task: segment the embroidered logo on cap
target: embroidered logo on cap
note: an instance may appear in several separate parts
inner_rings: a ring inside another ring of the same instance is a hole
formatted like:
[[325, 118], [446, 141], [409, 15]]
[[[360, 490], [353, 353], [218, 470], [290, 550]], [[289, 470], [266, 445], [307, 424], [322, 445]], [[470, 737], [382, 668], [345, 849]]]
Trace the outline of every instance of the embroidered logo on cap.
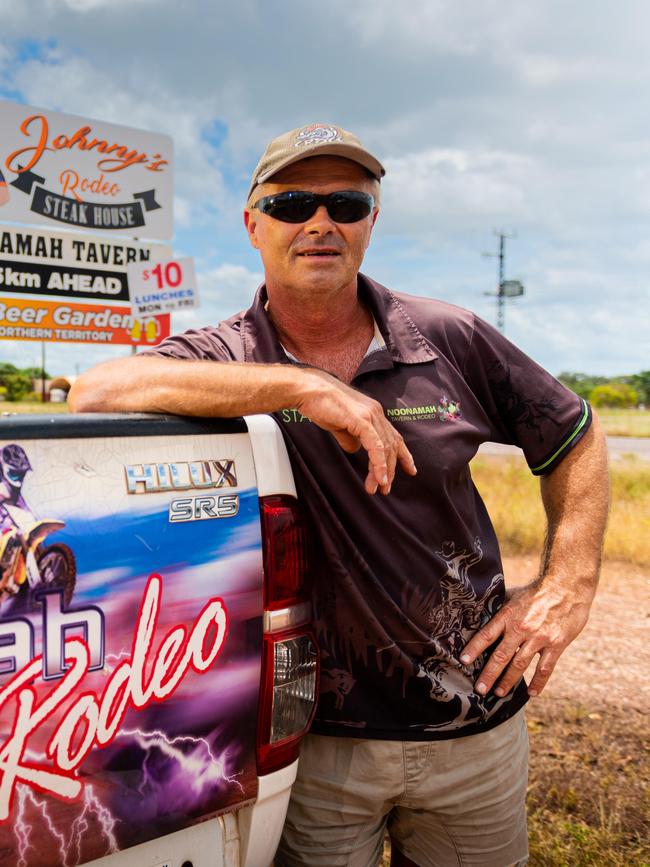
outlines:
[[325, 142], [342, 142], [343, 140], [337, 128], [319, 125], [311, 125], [302, 129], [297, 136], [293, 147], [319, 144]]

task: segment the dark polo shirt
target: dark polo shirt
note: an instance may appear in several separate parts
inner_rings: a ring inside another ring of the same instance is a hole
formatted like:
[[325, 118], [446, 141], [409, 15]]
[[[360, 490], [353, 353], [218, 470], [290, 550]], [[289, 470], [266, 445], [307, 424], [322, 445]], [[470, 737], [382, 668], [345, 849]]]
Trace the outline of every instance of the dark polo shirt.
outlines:
[[[469, 462], [483, 441], [517, 444], [522, 448], [533, 473], [549, 473], [586, 432], [591, 420], [589, 407], [495, 330], [470, 312], [439, 301], [395, 293], [360, 275], [358, 291], [372, 312], [386, 345], [365, 356], [351, 385], [380, 402], [389, 420], [402, 434], [419, 470], [415, 478], [398, 471], [389, 496], [369, 496], [364, 489], [368, 457], [363, 450], [348, 455], [332, 437], [291, 406], [274, 413], [286, 440], [300, 496], [307, 508], [317, 546], [312, 566], [315, 626], [323, 658], [318, 712], [312, 732], [373, 738], [422, 740], [455, 737], [487, 729], [512, 716], [528, 698], [523, 679], [507, 697], [482, 697], [474, 692], [474, 682], [485, 658], [467, 667], [458, 660], [467, 641], [504, 603], [504, 583], [497, 539], [483, 503], [470, 477]], [[261, 286], [251, 307], [222, 323], [169, 338], [148, 352], [177, 358], [290, 364], [265, 310], [266, 292]]]

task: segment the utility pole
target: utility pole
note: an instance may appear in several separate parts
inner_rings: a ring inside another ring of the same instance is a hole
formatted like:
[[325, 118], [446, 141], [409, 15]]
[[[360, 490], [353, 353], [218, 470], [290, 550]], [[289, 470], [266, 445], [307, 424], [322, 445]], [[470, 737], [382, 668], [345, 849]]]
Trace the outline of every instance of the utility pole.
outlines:
[[41, 402], [44, 403], [46, 402], [46, 394], [45, 371], [45, 341], [42, 341], [41, 346]]
[[507, 298], [518, 297], [524, 295], [524, 286], [519, 280], [505, 280], [505, 239], [514, 239], [515, 235], [509, 235], [502, 231], [495, 232], [499, 240], [499, 250], [495, 253], [483, 253], [484, 257], [498, 258], [499, 262], [498, 269], [498, 286], [496, 292], [486, 292], [485, 295], [496, 297], [497, 301], [497, 328], [503, 333], [505, 330], [505, 302]]

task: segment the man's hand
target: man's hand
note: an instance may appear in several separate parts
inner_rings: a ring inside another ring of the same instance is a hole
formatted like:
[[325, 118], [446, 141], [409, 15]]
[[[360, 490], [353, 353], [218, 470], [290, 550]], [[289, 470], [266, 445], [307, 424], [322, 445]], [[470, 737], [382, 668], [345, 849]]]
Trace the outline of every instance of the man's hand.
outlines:
[[353, 452], [362, 447], [368, 454], [368, 473], [365, 483], [366, 492], [374, 495], [378, 490], [385, 495], [390, 492], [398, 463], [406, 473], [414, 476], [417, 472], [412, 456], [406, 446], [402, 437], [386, 418], [382, 406], [377, 401], [346, 385], [324, 372], [310, 369], [309, 374], [313, 376], [312, 386], [298, 402], [298, 409], [320, 427], [332, 433], [341, 447], [348, 452]]
[[515, 590], [492, 620], [479, 630], [466, 647], [461, 657], [463, 664], [470, 664], [494, 642], [500, 640], [481, 673], [475, 687], [477, 693], [485, 695], [499, 678], [495, 693], [499, 696], [506, 695], [516, 684], [539, 653], [539, 658], [528, 691], [533, 697], [539, 694], [546, 684], [562, 652], [577, 636], [586, 624], [595, 589], [586, 592], [584, 600], [576, 594], [574, 589], [535, 581], [529, 585]]
[[552, 472], [541, 479], [541, 491], [548, 522], [546, 544], [542, 560], [541, 577], [527, 586], [508, 594], [506, 602], [494, 618], [477, 632], [466, 646], [460, 658], [464, 664], [470, 664], [492, 644], [498, 640], [474, 687], [479, 694], [486, 694], [498, 680], [494, 694], [504, 696], [516, 683], [539, 653], [539, 657], [528, 695], [537, 696], [546, 684], [562, 652], [578, 635], [586, 623], [597, 585], [608, 504], [607, 458], [605, 440], [595, 416], [592, 425], [583, 438]]

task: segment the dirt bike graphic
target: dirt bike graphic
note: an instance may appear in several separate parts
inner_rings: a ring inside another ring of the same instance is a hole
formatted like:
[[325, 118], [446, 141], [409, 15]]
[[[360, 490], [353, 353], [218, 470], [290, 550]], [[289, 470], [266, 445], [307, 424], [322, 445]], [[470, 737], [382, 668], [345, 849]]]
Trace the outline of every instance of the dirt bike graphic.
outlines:
[[48, 535], [65, 527], [64, 522], [57, 519], [37, 519], [27, 505], [21, 492], [24, 475], [32, 468], [22, 446], [11, 444], [0, 449], [0, 604], [10, 601], [11, 610], [31, 610], [36, 606], [36, 591], [45, 588], [63, 590], [63, 601], [66, 606], [72, 600], [76, 579], [76, 562], [72, 550], [64, 543], [43, 544]]

